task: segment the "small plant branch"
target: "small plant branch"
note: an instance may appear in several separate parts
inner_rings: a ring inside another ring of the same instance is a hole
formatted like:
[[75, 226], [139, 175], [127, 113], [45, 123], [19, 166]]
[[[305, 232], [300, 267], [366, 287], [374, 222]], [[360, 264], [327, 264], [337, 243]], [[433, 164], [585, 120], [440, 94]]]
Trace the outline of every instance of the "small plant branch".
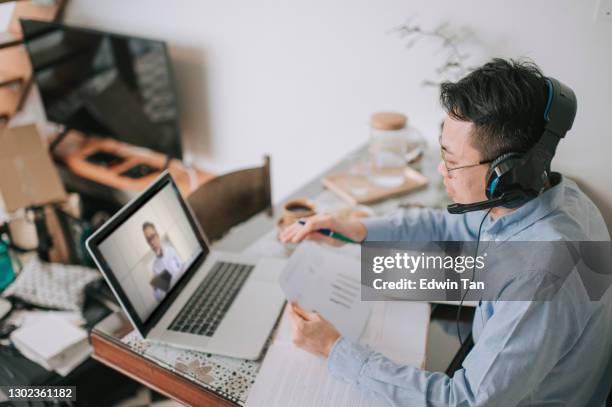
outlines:
[[422, 84], [426, 86], [438, 86], [445, 80], [456, 80], [463, 76], [468, 72], [469, 68], [465, 66], [465, 61], [469, 58], [469, 54], [462, 53], [459, 46], [462, 40], [458, 35], [447, 33], [448, 23], [444, 23], [432, 30], [425, 30], [421, 26], [412, 23], [410, 18], [407, 22], [391, 30], [391, 33], [395, 33], [402, 39], [407, 40], [406, 47], [408, 49], [412, 48], [419, 42], [426, 38], [430, 38], [439, 42], [440, 46], [439, 51], [443, 51], [446, 53], [444, 63], [436, 68], [436, 73], [441, 80], [436, 81], [429, 79], [423, 81]]

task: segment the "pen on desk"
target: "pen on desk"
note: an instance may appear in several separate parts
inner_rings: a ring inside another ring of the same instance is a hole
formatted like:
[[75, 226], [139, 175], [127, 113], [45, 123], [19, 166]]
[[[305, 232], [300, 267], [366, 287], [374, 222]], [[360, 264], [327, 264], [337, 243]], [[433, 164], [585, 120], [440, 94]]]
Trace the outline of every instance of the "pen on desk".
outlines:
[[[321, 228], [323, 229], [318, 229], [317, 232], [329, 237], [333, 238], [337, 240], [349, 243], [358, 243], [353, 240], [347, 237], [342, 234], [335, 232], [330, 229], [326, 228]], [[304, 220], [299, 220], [298, 223], [302, 225], [306, 225]]]

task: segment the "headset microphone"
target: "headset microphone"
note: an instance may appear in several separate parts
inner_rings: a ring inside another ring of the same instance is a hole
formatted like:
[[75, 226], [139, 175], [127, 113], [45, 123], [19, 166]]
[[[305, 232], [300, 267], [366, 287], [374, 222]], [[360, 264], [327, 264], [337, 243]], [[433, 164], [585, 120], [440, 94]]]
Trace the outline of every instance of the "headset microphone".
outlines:
[[506, 192], [500, 197], [483, 201], [467, 204], [461, 204], [457, 203], [449, 205], [447, 207], [448, 212], [452, 214], [461, 214], [473, 211], [478, 211], [492, 208], [500, 206], [509, 206], [513, 204], [513, 202], [521, 201], [525, 199], [524, 194], [519, 191], [513, 191], [511, 192]]

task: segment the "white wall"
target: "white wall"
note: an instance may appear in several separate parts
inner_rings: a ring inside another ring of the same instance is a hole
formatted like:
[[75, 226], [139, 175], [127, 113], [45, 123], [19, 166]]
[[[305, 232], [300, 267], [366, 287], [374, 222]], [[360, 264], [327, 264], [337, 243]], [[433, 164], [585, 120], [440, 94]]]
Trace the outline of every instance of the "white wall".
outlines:
[[612, 24], [593, 21], [597, 0], [521, 0], [510, 2], [498, 0], [430, 1], [371, 0], [297, 1], [261, 0], [257, 1], [165, 0], [70, 0], [66, 14], [68, 23], [166, 40], [170, 46], [180, 94], [185, 145], [195, 162], [205, 167], [220, 171], [258, 163], [262, 154], [272, 153], [274, 200], [281, 199], [298, 185], [324, 169], [358, 144], [367, 141], [367, 121], [371, 111], [393, 109], [405, 112], [434, 144], [443, 113], [439, 107], [436, 88], [421, 87], [421, 79], [435, 77], [431, 72], [441, 62], [436, 43], [424, 43], [408, 51], [404, 41], [388, 31], [412, 16], [427, 29], [447, 20], [453, 29], [469, 29], [473, 35], [467, 49], [472, 55], [471, 64], [476, 65], [493, 56], [533, 58], [547, 74], [559, 78], [575, 90], [580, 102], [574, 129], [560, 145], [554, 167], [585, 181], [587, 188], [607, 213], [612, 217], [612, 189], [607, 175], [612, 141], [608, 123], [612, 108]]

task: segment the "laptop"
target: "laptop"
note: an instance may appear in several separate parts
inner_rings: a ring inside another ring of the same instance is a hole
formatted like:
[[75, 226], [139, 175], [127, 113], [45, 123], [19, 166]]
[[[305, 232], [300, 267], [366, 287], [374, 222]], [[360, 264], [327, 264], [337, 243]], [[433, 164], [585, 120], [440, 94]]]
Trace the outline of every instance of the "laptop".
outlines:
[[180, 193], [170, 174], [166, 171], [139, 196], [129, 203], [97, 230], [86, 242], [87, 248], [136, 331], [144, 338], [178, 347], [239, 358], [253, 360], [258, 358], [281, 312], [285, 299], [278, 282], [279, 275], [286, 263], [285, 259], [266, 258], [212, 250], [206, 237]]

